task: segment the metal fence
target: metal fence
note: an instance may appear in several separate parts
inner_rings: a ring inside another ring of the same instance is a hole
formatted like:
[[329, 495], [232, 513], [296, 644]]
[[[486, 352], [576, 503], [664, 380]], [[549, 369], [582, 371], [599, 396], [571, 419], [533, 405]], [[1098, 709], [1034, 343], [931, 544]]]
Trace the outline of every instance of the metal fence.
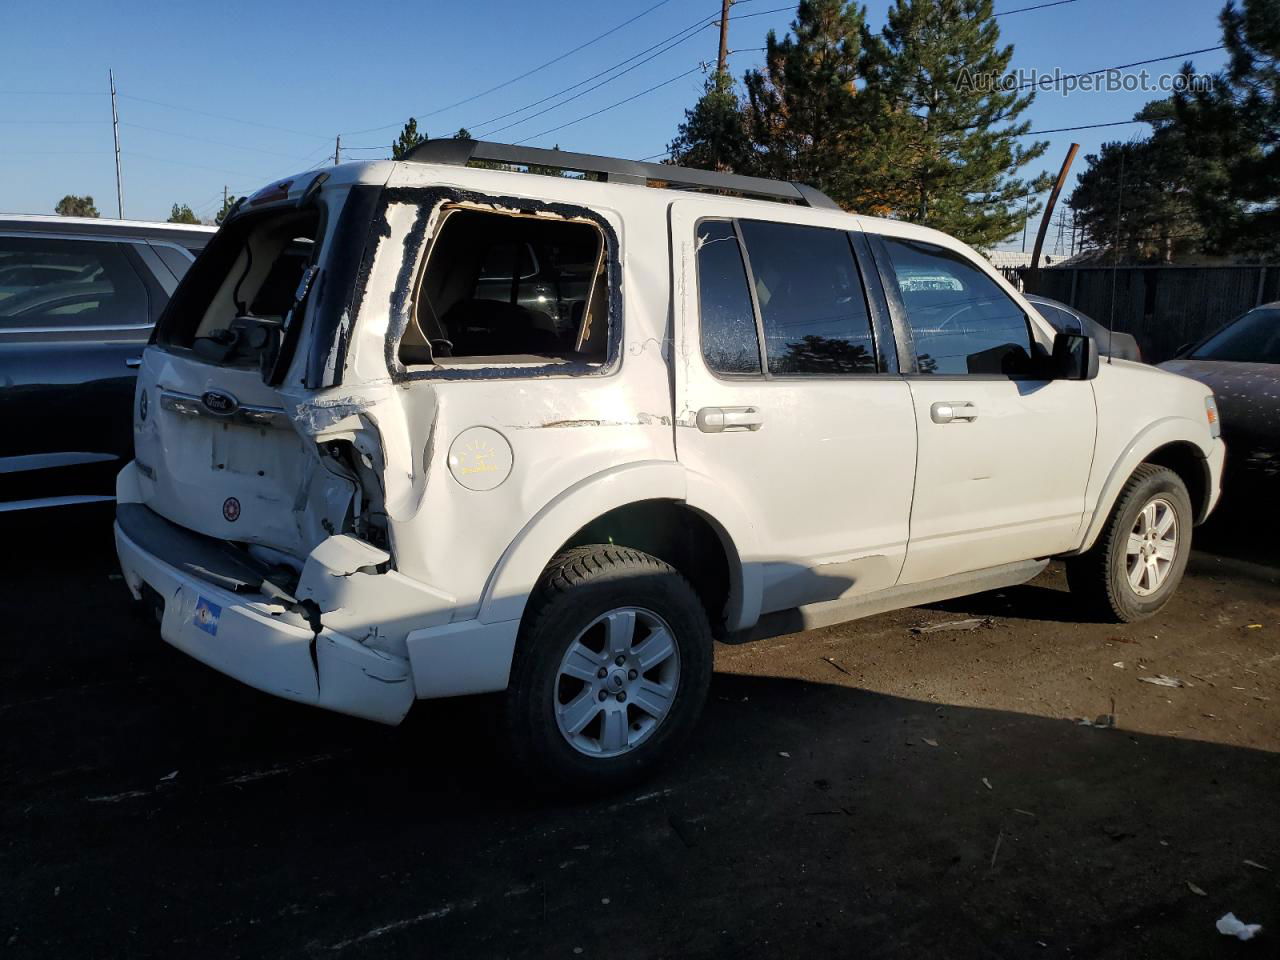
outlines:
[[1114, 322], [1114, 330], [1134, 334], [1147, 361], [1154, 363], [1173, 357], [1184, 345], [1193, 343], [1245, 311], [1261, 303], [1280, 300], [1280, 265], [1197, 267], [1167, 266], [1081, 266], [1042, 268], [1034, 279], [1028, 268], [1006, 268], [1002, 271], [1016, 287], [1067, 303], [1106, 326]]

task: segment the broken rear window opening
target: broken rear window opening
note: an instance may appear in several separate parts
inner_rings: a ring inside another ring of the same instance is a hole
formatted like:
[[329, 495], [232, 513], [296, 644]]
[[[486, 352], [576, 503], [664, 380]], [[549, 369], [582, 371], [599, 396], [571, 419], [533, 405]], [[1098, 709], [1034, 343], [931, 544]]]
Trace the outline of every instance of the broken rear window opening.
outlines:
[[323, 230], [323, 214], [319, 207], [264, 212], [234, 220], [219, 232], [178, 289], [156, 331], [156, 342], [162, 346], [188, 349], [204, 361], [224, 366], [259, 367], [266, 383], [280, 383], [292, 357], [301, 327], [301, 313], [317, 271], [318, 242]]
[[415, 290], [411, 315], [399, 345], [398, 358], [403, 367], [433, 365], [440, 368], [547, 365], [597, 369], [607, 360], [610, 331], [610, 297], [606, 240], [599, 225], [588, 220], [445, 206]]

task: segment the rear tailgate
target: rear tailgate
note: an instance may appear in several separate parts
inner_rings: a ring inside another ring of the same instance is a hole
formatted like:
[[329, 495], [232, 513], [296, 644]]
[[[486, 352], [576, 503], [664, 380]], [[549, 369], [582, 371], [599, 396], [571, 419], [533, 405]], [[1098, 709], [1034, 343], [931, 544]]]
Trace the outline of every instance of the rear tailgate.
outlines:
[[280, 393], [263, 382], [258, 370], [218, 366], [197, 358], [149, 347], [139, 372], [135, 422], [135, 455], [140, 469], [143, 500], [154, 512], [182, 526], [217, 538], [266, 545], [302, 559], [323, 538], [345, 527], [356, 486], [315, 443], [303, 439], [292, 425]]

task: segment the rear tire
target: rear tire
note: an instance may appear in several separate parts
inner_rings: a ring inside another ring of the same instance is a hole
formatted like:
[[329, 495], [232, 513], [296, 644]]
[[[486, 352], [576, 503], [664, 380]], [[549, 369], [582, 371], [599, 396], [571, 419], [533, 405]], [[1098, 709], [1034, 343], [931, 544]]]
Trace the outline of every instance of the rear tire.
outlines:
[[1185, 484], [1171, 469], [1147, 463], [1139, 465], [1124, 486], [1097, 541], [1088, 552], [1065, 561], [1069, 588], [1092, 612], [1101, 617], [1129, 623], [1148, 618], [1165, 606], [1182, 579], [1190, 553], [1193, 510]]
[[592, 545], [571, 549], [553, 559], [534, 594], [517, 643], [504, 709], [508, 737], [517, 765], [545, 785], [611, 790], [642, 779], [678, 748], [694, 727], [706, 699], [712, 668], [712, 638], [705, 610], [689, 582], [669, 564], [640, 551], [609, 545]]

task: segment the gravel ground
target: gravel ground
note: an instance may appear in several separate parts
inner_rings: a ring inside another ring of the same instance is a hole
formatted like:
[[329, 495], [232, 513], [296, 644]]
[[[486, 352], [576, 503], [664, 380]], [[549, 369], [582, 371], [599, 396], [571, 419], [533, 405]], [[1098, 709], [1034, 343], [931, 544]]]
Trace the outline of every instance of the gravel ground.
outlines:
[[[1280, 569], [1200, 552], [1178, 596], [1158, 618], [1132, 627], [1079, 621], [1057, 564], [1023, 587], [718, 651], [710, 704], [689, 752], [646, 786], [608, 799], [548, 800], [510, 774], [491, 727], [491, 700], [419, 704], [403, 727], [390, 730], [270, 699], [214, 674], [167, 647], [131, 611], [109, 553], [78, 548], [100, 517], [39, 527], [40, 557], [4, 560], [0, 612], [6, 627], [0, 662], [0, 885], [0, 942], [13, 957], [695, 956], [1018, 957], [1280, 956]], [[1256, 512], [1218, 520], [1202, 540], [1222, 553], [1258, 560]], [[1213, 923], [1228, 910], [1266, 929], [1247, 945], [1219, 935]]]

